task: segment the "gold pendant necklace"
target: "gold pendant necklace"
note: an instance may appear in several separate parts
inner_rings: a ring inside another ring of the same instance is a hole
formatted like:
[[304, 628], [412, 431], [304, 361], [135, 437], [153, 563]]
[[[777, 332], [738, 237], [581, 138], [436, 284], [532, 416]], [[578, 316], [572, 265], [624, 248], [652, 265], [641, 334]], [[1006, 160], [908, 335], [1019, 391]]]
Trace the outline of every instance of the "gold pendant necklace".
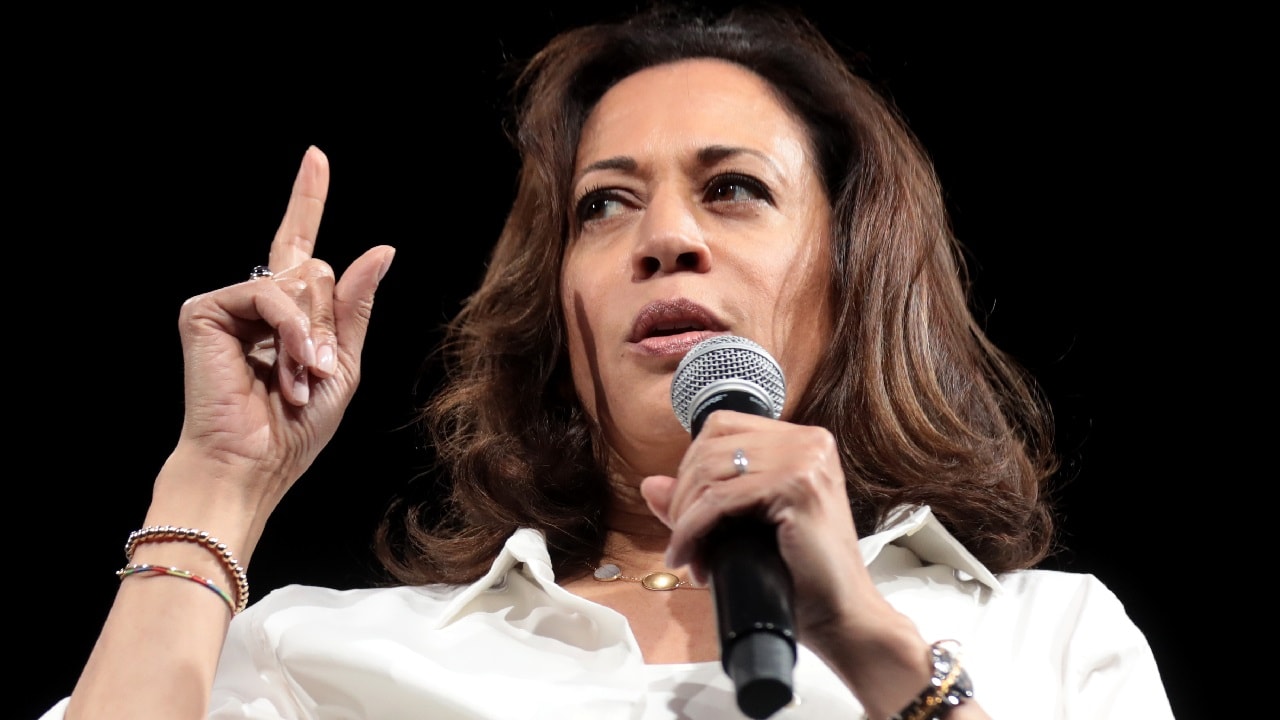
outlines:
[[684, 587], [693, 587], [689, 582], [672, 573], [664, 571], [651, 572], [641, 577], [632, 577], [624, 575], [616, 564], [610, 563], [604, 563], [594, 570], [593, 577], [599, 582], [612, 582], [618, 580], [622, 580], [640, 583], [645, 589], [653, 591], [668, 591]]

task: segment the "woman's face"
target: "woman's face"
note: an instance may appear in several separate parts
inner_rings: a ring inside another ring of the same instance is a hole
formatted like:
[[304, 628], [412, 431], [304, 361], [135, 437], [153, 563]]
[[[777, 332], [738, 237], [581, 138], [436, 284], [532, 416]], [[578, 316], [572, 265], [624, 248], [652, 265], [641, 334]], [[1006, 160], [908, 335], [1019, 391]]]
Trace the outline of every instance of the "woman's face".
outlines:
[[717, 334], [740, 335], [762, 344], [782, 365], [790, 399], [800, 396], [831, 337], [832, 311], [829, 293], [830, 206], [803, 127], [781, 104], [764, 80], [739, 65], [699, 58], [646, 69], [624, 79], [605, 94], [586, 120], [576, 158], [570, 212], [571, 239], [562, 262], [561, 290], [575, 387], [585, 407], [598, 421], [613, 452], [641, 474], [671, 473], [689, 438], [670, 406], [670, 383], [681, 357], [695, 343]]

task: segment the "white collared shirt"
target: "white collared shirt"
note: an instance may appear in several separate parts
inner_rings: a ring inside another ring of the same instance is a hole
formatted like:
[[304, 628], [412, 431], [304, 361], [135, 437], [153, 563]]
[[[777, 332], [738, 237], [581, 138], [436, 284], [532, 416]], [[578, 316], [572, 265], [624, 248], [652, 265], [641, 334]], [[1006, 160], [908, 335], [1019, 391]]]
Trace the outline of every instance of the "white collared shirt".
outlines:
[[[718, 662], [646, 665], [625, 616], [557, 586], [541, 533], [527, 529], [514, 532], [484, 578], [470, 585], [336, 590], [296, 584], [273, 590], [232, 621], [217, 673], [209, 717], [218, 719], [361, 720], [742, 720], [731, 683]], [[924, 508], [900, 508], [881, 531], [860, 540], [861, 551], [880, 590], [895, 607], [912, 618], [925, 638], [959, 640], [977, 698], [993, 718], [1089, 720], [1173, 717], [1151, 648], [1113, 593], [1092, 575], [1036, 569], [993, 576]], [[794, 673], [795, 701], [770, 720], [843, 720], [863, 717], [860, 703], [816, 655], [800, 645]], [[61, 719], [65, 699], [41, 720]]]

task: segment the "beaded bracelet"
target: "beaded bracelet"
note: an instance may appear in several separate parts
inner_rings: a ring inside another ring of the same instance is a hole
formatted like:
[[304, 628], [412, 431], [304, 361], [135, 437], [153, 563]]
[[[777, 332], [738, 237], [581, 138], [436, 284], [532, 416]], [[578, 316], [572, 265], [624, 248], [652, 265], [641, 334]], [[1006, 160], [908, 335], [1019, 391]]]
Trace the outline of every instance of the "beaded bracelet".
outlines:
[[959, 644], [951, 639], [933, 643], [930, 647], [930, 656], [933, 672], [929, 685], [903, 710], [892, 716], [888, 720], [942, 720], [957, 706], [973, 696], [973, 687], [966, 671], [962, 668], [956, 655], [950, 647], [959, 648]]
[[228, 570], [237, 583], [237, 600], [233, 608], [233, 614], [237, 614], [245, 609], [248, 603], [249, 589], [246, 570], [235, 558], [226, 545], [206, 532], [195, 529], [171, 526], [152, 526], [133, 531], [129, 536], [124, 548], [126, 560], [132, 561], [134, 550], [137, 544], [147, 542], [178, 541], [195, 543], [203, 546], [213, 553]]
[[226, 591], [208, 579], [185, 570], [174, 567], [130, 563], [115, 573], [121, 580], [134, 574], [147, 573], [159, 575], [165, 575], [187, 579], [202, 585], [214, 592], [226, 602], [232, 614], [236, 614], [236, 603]]

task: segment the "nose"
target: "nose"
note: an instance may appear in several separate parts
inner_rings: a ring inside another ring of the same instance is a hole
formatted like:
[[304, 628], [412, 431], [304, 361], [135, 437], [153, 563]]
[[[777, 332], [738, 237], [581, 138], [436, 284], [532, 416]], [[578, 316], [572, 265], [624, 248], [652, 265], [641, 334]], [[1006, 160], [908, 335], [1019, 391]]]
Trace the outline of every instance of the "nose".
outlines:
[[633, 253], [633, 276], [637, 279], [646, 279], [657, 275], [681, 272], [708, 272], [711, 266], [711, 252], [691, 202], [678, 197], [675, 193], [661, 193], [655, 195], [644, 210], [644, 216], [637, 228], [639, 233]]

